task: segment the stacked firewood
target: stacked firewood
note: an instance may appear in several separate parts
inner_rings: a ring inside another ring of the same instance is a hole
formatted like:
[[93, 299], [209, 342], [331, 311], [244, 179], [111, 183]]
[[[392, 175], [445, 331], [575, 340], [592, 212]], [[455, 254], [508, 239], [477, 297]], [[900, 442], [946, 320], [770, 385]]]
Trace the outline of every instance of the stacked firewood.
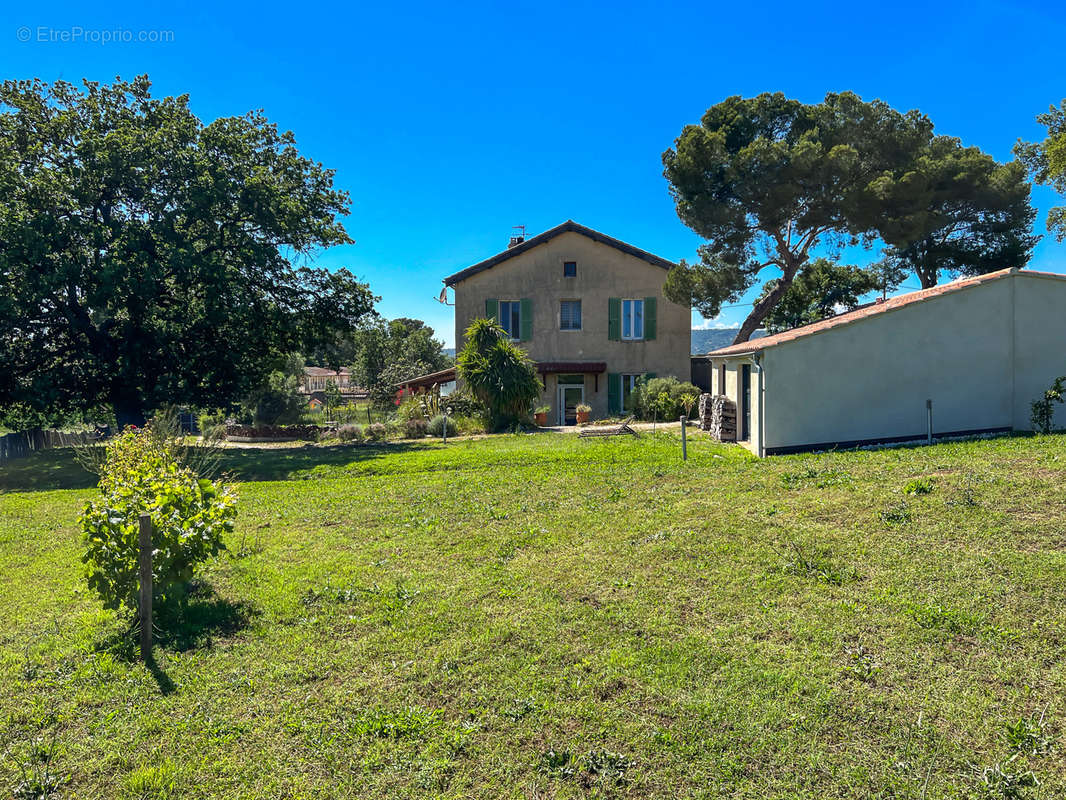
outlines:
[[709, 432], [714, 440], [726, 442], [735, 442], [737, 437], [736, 421], [737, 413], [736, 404], [725, 395], [716, 395], [711, 402], [711, 418]]
[[707, 431], [711, 430], [712, 414], [713, 395], [708, 393], [704, 393], [700, 395], [698, 406], [698, 425], [701, 430]]

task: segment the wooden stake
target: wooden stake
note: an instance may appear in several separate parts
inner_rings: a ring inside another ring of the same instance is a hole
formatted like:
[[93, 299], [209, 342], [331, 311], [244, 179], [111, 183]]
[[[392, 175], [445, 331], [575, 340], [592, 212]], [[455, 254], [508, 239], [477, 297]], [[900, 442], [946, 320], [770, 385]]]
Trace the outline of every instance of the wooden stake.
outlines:
[[141, 514], [139, 520], [139, 598], [140, 620], [140, 649], [142, 660], [147, 661], [151, 660], [152, 637], [152, 522], [149, 514]]
[[683, 460], [687, 461], [687, 416], [683, 414], [680, 418], [681, 430], [681, 436], [683, 456]]

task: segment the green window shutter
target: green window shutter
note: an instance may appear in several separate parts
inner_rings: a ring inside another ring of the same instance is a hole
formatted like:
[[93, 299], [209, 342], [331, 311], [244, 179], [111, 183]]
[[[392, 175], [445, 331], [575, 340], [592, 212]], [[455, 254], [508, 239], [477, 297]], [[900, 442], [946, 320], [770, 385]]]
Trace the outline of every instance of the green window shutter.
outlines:
[[613, 373], [608, 373], [607, 379], [608, 389], [608, 411], [612, 414], [620, 414], [622, 411], [622, 389], [621, 374]]
[[608, 305], [608, 340], [621, 340], [621, 298], [609, 298]]
[[646, 297], [644, 300], [644, 340], [655, 340], [657, 331], [657, 297]]
[[487, 299], [485, 302], [485, 318], [492, 320], [499, 321], [499, 301], [496, 299]]
[[647, 381], [648, 380], [649, 381], [654, 379], [657, 377], [657, 373], [651, 372], [649, 372], [644, 374]]
[[528, 298], [524, 298], [520, 300], [520, 341], [530, 341], [533, 336], [533, 317], [532, 300]]

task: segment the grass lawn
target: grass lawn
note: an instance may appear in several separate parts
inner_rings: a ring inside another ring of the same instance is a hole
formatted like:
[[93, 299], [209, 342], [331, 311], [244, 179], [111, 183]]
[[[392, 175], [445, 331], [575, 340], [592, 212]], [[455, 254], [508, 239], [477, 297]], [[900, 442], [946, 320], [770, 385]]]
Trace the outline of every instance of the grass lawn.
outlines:
[[602, 440], [540, 435], [371, 448], [315, 447], [229, 452], [227, 467], [241, 481], [239, 522], [225, 555], [208, 564], [184, 624], [165, 631], [151, 670], [134, 660], [120, 623], [89, 594], [82, 577], [76, 517], [93, 484], [61, 450], [0, 466], [0, 793], [16, 788], [36, 738], [54, 757], [46, 769], [66, 781], [62, 796], [84, 798], [519, 798], [590, 797], [865, 798], [1066, 797], [1066, 762], [1056, 737], [1066, 723], [1066, 436], [1002, 439], [914, 448], [751, 460], [743, 451], [695, 437], [682, 464], [676, 437], [662, 435]]

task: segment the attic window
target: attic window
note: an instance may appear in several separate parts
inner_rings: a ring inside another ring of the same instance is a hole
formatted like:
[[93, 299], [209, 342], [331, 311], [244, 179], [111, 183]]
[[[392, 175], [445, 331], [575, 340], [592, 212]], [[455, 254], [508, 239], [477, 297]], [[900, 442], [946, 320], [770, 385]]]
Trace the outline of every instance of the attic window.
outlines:
[[564, 262], [564, 277], [576, 277], [577, 267], [576, 262], [572, 261]]

